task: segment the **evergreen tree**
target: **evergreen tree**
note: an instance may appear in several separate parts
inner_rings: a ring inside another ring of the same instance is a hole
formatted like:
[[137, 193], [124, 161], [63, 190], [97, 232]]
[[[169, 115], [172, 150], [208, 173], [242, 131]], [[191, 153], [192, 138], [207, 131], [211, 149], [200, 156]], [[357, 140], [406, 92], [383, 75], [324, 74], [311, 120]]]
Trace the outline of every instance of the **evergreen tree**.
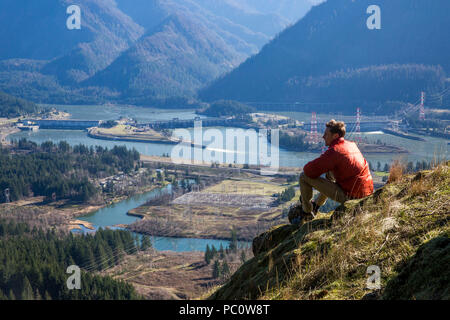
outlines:
[[34, 292], [34, 300], [42, 300], [42, 298], [37, 288], [36, 288]]
[[410, 161], [407, 163], [407, 167], [406, 170], [408, 173], [412, 173], [414, 170], [414, 166], [412, 161]]
[[229, 247], [231, 251], [236, 253], [237, 249], [238, 242], [237, 237], [237, 233], [234, 227], [233, 227], [231, 231], [231, 241], [229, 245]]
[[14, 294], [12, 289], [10, 289], [9, 292], [8, 296], [8, 300], [16, 300], [16, 298]]
[[51, 296], [50, 295], [46, 289], [44, 296], [44, 300], [48, 300], [46, 301], [52, 300]]
[[211, 258], [214, 258], [216, 256], [217, 252], [217, 250], [213, 244], [211, 247]]
[[205, 254], [205, 262], [209, 265], [211, 261], [211, 251], [209, 246], [207, 243]]
[[228, 264], [227, 261], [223, 261], [223, 263], [221, 269], [221, 276], [223, 276], [225, 278], [229, 276], [230, 274], [230, 269]]
[[27, 277], [25, 276], [23, 279], [23, 286], [21, 296], [21, 300], [33, 300], [34, 298], [33, 288], [32, 287]]
[[215, 279], [219, 278], [221, 275], [221, 269], [220, 262], [217, 260], [215, 260], [213, 268], [212, 277]]
[[246, 262], [246, 255], [245, 250], [242, 250], [241, 255], [240, 259], [241, 257], [241, 262], [244, 263]]
[[141, 246], [141, 250], [143, 251], [147, 250], [147, 249], [152, 247], [151, 241], [149, 236], [147, 235], [143, 235], [142, 240]]

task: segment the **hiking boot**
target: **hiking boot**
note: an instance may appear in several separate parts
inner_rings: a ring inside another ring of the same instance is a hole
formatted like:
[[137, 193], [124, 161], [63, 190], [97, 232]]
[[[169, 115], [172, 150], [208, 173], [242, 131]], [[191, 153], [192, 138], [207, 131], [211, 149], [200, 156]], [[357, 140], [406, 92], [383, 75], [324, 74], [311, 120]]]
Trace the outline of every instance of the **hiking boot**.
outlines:
[[312, 213], [306, 213], [302, 208], [301, 202], [291, 205], [291, 206], [289, 210], [288, 217], [289, 222], [294, 225], [300, 225], [307, 221], [314, 219], [314, 214]]
[[[311, 201], [312, 208], [312, 212], [313, 216], [314, 216], [319, 213], [319, 208], [322, 207], [318, 205], [314, 202], [316, 201]], [[302, 202], [302, 198], [300, 194], [299, 203], [301, 204]]]
[[320, 206], [318, 205], [313, 201], [311, 202], [312, 206], [312, 211], [314, 215], [316, 215], [320, 212], [319, 211]]

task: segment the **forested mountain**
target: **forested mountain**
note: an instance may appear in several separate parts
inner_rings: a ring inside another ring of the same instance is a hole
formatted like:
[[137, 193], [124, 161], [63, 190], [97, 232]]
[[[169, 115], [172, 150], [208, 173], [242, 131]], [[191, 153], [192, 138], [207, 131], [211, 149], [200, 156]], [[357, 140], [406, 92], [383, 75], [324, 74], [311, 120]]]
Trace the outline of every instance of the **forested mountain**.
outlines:
[[281, 31], [289, 24], [293, 23], [300, 18], [311, 8], [312, 2], [307, 0], [284, 0], [280, 1], [266, 0], [259, 1], [249, 0], [238, 1], [234, 0], [136, 0], [132, 1], [122, 0], [116, 0], [119, 8], [145, 28], [149, 29], [159, 24], [168, 16], [172, 14], [184, 14], [212, 30], [233, 49], [241, 53], [254, 54], [277, 33]]
[[[103, 86], [115, 92], [120, 92], [120, 100], [129, 103], [141, 104], [152, 103], [156, 99], [194, 96], [197, 90], [224, 73], [236, 67], [250, 55], [255, 53], [277, 33], [293, 21], [278, 13], [258, 11], [258, 6], [254, 3], [238, 2], [230, 0], [164, 0], [141, 0], [133, 1], [117, 0], [118, 7], [146, 29], [145, 35], [131, 48], [125, 52], [107, 68], [85, 82], [84, 86]], [[299, 18], [311, 5], [301, 1], [303, 10], [291, 12]], [[286, 6], [293, 9], [295, 1], [287, 1]]]
[[[256, 31], [248, 27], [253, 19], [262, 15], [257, 12], [243, 12], [234, 7], [227, 4], [227, 0], [221, 0], [208, 2], [200, 0], [138, 0], [135, 2], [131, 2], [124, 0], [118, 0], [118, 4], [120, 8], [148, 30], [150, 30], [161, 23], [169, 16], [175, 14], [187, 16], [196, 23], [207, 28], [228, 45], [230, 50], [234, 51], [238, 54], [245, 54], [246, 56], [257, 52], [263, 44], [267, 43], [276, 32], [281, 30], [287, 25], [287, 21], [278, 16], [270, 17], [277, 21], [271, 23], [265, 23], [271, 27], [274, 31], [266, 34], [258, 30]], [[231, 11], [244, 17], [238, 22], [233, 19], [229, 19], [227, 14]]]
[[6, 118], [16, 117], [37, 112], [40, 108], [32, 102], [22, 99], [15, 97], [0, 91], [0, 117], [8, 117]]
[[371, 16], [365, 12], [373, 2], [366, 0], [357, 1], [345, 0], [330, 0], [312, 8], [304, 18], [283, 32], [263, 48], [259, 54], [250, 58], [236, 69], [221, 78], [200, 93], [200, 97], [205, 100], [231, 99], [247, 102], [261, 102], [314, 103], [318, 109], [334, 110], [340, 106], [352, 104], [351, 109], [356, 109], [355, 105], [368, 106], [373, 111], [387, 101], [416, 102], [422, 90], [430, 94], [441, 92], [445, 89], [445, 81], [450, 69], [450, 43], [446, 40], [450, 26], [450, 22], [446, 13], [450, 8], [450, 2], [443, 0], [430, 1], [416, 0], [381, 0], [376, 3], [381, 9], [381, 29], [369, 30], [365, 21]]
[[162, 98], [170, 96], [192, 96], [203, 84], [225, 72], [232, 69], [244, 56], [230, 50], [226, 44], [213, 32], [191, 20], [190, 18], [180, 14], [169, 15], [160, 25], [152, 29], [131, 48], [106, 69], [100, 72], [86, 83], [91, 85], [100, 84], [121, 92], [126, 97], [139, 98], [149, 96], [156, 98]]
[[[269, 0], [260, 12], [259, 5], [253, 1], [216, 0], [212, 1], [200, 0], [81, 0], [76, 3], [81, 9], [81, 30], [68, 30], [65, 23], [69, 16], [65, 9], [73, 3], [68, 0], [45, 0], [41, 1], [5, 0], [0, 3], [0, 17], [2, 24], [0, 39], [3, 45], [0, 49], [0, 90], [41, 103], [103, 103], [109, 101], [127, 102], [144, 101], [154, 101], [160, 98], [172, 98], [184, 95], [191, 97], [198, 88], [207, 84], [218, 76], [233, 69], [249, 56], [254, 54], [278, 32], [302, 16], [311, 5], [308, 0], [286, 0], [277, 4]], [[111, 80], [105, 76], [124, 68], [131, 71], [121, 75], [120, 83], [115, 79]], [[181, 27], [170, 25], [177, 16], [190, 23], [182, 23]], [[206, 49], [200, 42], [202, 36], [208, 44]], [[145, 100], [138, 96], [145, 91]], [[193, 39], [185, 38], [187, 34], [193, 35]], [[156, 52], [155, 57], [148, 58]]]
[[0, 59], [22, 58], [37, 60], [46, 60], [50, 62], [41, 68], [41, 73], [52, 75], [63, 83], [70, 83], [82, 81], [108, 65], [124, 50], [141, 36], [143, 29], [117, 8], [113, 0], [83, 0], [76, 2], [81, 11], [81, 30], [68, 30], [66, 22], [69, 16], [65, 11], [73, 2], [66, 0], [46, 0], [42, 1], [12, 0], [5, 0], [0, 3], [0, 18], [2, 22], [0, 37], [1, 44]]

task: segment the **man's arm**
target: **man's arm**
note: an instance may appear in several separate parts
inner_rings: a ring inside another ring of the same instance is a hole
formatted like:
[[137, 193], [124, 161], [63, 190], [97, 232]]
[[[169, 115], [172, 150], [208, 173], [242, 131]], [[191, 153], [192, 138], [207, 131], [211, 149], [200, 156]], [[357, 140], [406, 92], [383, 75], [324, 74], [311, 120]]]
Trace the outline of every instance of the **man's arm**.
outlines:
[[332, 170], [335, 166], [336, 157], [333, 150], [328, 149], [327, 151], [318, 158], [308, 163], [304, 166], [304, 174], [308, 177], [313, 179], [317, 178], [323, 174]]

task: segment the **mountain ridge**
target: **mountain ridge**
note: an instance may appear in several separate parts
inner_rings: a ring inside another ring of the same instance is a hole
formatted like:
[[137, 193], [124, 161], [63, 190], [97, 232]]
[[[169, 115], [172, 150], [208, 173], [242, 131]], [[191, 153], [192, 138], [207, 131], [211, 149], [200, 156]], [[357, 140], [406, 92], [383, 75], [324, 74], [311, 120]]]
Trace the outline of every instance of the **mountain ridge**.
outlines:
[[235, 57], [234, 53], [229, 51], [225, 43], [211, 33], [205, 28], [184, 15], [178, 13], [170, 15], [159, 24], [150, 30], [136, 43], [108, 67], [87, 81], [85, 85], [94, 85], [99, 83], [114, 90], [120, 89], [127, 96], [139, 97], [145, 94], [158, 98], [164, 98], [165, 96], [188, 95], [192, 96], [195, 88], [199, 88], [201, 84], [212, 79], [239, 62]]
[[[218, 79], [211, 85], [200, 91], [199, 96], [203, 100], [212, 101], [224, 98], [256, 103], [260, 101], [293, 103], [297, 101], [308, 102], [317, 102], [318, 96], [311, 100], [305, 101], [305, 97], [301, 94], [302, 86], [289, 87], [289, 81], [295, 77], [307, 81], [309, 77], [318, 77], [341, 70], [390, 65], [422, 64], [426, 66], [441, 66], [444, 72], [449, 73], [450, 66], [446, 57], [450, 51], [449, 43], [443, 41], [445, 32], [450, 26], [442, 8], [449, 7], [450, 3], [439, 0], [429, 4], [419, 0], [405, 1], [389, 1], [381, 0], [378, 4], [381, 8], [382, 30], [369, 30], [366, 25], [366, 10], [371, 2], [367, 0], [354, 2], [349, 0], [340, 1], [330, 0], [312, 8], [304, 18], [285, 30], [269, 43], [265, 45], [258, 54], [248, 59], [236, 69]], [[428, 21], [435, 21], [431, 26]]]

